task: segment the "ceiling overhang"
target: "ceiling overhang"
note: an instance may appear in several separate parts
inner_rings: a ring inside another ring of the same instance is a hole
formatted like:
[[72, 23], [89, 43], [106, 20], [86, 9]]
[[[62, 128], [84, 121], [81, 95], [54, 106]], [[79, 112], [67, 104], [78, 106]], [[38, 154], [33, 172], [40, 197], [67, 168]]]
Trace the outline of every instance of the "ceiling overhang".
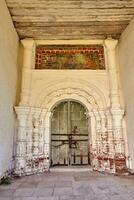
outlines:
[[97, 0], [6, 0], [7, 5], [9, 10], [15, 27], [20, 39], [24, 38], [45, 39], [104, 39], [108, 37], [112, 37], [118, 39], [123, 31], [132, 19], [134, 15], [134, 0], [101, 0], [103, 1]]

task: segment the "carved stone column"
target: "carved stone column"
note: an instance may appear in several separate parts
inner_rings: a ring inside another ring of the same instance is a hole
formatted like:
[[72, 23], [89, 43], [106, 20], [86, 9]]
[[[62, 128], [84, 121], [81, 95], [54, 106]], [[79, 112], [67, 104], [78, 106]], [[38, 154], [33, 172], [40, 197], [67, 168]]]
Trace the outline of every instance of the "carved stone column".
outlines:
[[18, 131], [17, 140], [16, 145], [17, 143], [16, 152], [16, 160], [15, 173], [21, 176], [23, 174], [31, 174], [39, 172], [42, 172], [48, 169], [49, 160], [48, 158], [49, 152], [48, 145], [46, 145], [46, 141], [47, 134], [45, 134], [45, 121], [46, 109], [37, 108], [31, 107], [24, 107], [18, 106], [20, 107], [15, 107], [17, 115], [18, 121]]
[[118, 41], [119, 40], [110, 39], [106, 39], [108, 40], [105, 40], [106, 53], [107, 57], [108, 67], [108, 73], [109, 77], [110, 91], [111, 107], [111, 109], [119, 109], [120, 107], [119, 91], [118, 84], [117, 74], [116, 63], [116, 48]]
[[46, 167], [49, 168], [50, 166], [50, 161], [51, 163], [50, 158], [50, 153], [51, 145], [50, 147], [51, 143], [51, 133], [50, 130], [51, 130], [50, 126], [51, 128], [50, 124], [51, 126], [50, 121], [52, 120], [50, 120], [52, 116], [52, 112], [51, 111], [47, 111], [45, 119], [45, 141], [44, 150], [44, 154], [46, 158]]
[[115, 155], [115, 162], [116, 172], [124, 172], [126, 167], [125, 166], [125, 151], [123, 133], [123, 126], [122, 121], [124, 112], [121, 108], [120, 103], [120, 96], [119, 91], [118, 80], [116, 64], [116, 48], [118, 41], [113, 39], [106, 39], [105, 42], [106, 51], [108, 64], [108, 71], [110, 90], [111, 109], [112, 119], [112, 126], [114, 134], [113, 133], [114, 137]]
[[95, 121], [95, 117], [93, 112], [87, 112], [85, 113], [87, 120], [88, 118], [88, 123], [89, 139], [89, 154], [91, 165], [95, 170], [97, 165], [96, 156], [96, 132]]
[[107, 127], [108, 143], [108, 151], [109, 151], [108, 155], [109, 161], [109, 165], [110, 173], [115, 173], [115, 163], [114, 159], [115, 155], [115, 142], [114, 137], [113, 124], [113, 120], [111, 112], [108, 110], [106, 111], [107, 123]]
[[44, 150], [45, 142], [45, 125], [44, 121], [46, 113], [46, 109], [40, 108], [31, 108], [30, 117], [32, 121], [32, 155], [31, 160], [27, 160], [27, 162], [31, 167], [32, 168], [27, 167], [27, 172], [31, 172], [34, 173], [39, 172], [43, 172], [46, 168], [47, 170], [46, 162], [46, 158]]
[[93, 153], [92, 158], [93, 166], [94, 170], [98, 170], [100, 171], [102, 165], [100, 160], [99, 159], [99, 158], [101, 154], [101, 119], [99, 113], [99, 111], [95, 110], [92, 112], [91, 119], [92, 134], [91, 132], [92, 138], [92, 155]]
[[20, 105], [27, 106], [29, 103], [30, 88], [31, 82], [31, 76], [32, 70], [34, 67], [35, 57], [34, 59], [35, 49], [35, 43], [33, 39], [25, 39], [21, 40], [21, 42], [24, 48], [23, 63], [22, 73], [22, 77], [21, 94], [21, 98]]
[[19, 175], [23, 174], [25, 173], [26, 159], [26, 139], [27, 135], [26, 131], [27, 123], [27, 117], [29, 110], [29, 109], [27, 110], [26, 108], [16, 107], [15, 109], [17, 114], [18, 122], [18, 131], [16, 145], [16, 150], [15, 167], [15, 173]]

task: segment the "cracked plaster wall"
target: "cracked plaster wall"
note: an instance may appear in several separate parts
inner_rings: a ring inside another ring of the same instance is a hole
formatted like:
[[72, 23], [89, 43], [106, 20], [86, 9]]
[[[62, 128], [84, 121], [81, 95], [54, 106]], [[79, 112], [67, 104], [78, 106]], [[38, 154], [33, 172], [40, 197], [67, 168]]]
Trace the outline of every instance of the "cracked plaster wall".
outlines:
[[15, 105], [17, 82], [17, 64], [18, 42], [18, 37], [11, 20], [9, 12], [6, 6], [6, 4], [4, 0], [0, 0], [0, 178], [7, 170], [11, 169], [11, 165], [13, 152], [13, 144], [15, 129], [15, 115], [13, 109], [14, 103]]

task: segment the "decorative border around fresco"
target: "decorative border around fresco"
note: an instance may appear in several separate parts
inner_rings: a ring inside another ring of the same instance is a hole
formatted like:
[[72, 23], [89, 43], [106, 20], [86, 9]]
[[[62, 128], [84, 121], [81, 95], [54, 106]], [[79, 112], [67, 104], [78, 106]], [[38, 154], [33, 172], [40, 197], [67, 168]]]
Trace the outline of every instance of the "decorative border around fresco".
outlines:
[[46, 69], [53, 70], [51, 69], [58, 70], [64, 70], [68, 69], [77, 70], [86, 70], [90, 69], [95, 70], [104, 70], [105, 68], [104, 48], [100, 45], [48, 45], [50, 46], [42, 45], [36, 47], [36, 56], [35, 69]]

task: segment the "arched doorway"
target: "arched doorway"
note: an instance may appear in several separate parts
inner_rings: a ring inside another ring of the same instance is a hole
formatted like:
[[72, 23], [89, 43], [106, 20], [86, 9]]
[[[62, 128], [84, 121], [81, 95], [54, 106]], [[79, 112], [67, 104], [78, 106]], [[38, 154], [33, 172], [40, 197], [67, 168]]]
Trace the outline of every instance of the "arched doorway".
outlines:
[[69, 100], [68, 100], [60, 102], [56, 107], [55, 106], [52, 112], [51, 125], [51, 166], [68, 165], [68, 166], [73, 165], [89, 165], [90, 163], [89, 142], [90, 139], [89, 134], [90, 130], [89, 125], [89, 120], [86, 116], [87, 110], [81, 103], [75, 101]]

